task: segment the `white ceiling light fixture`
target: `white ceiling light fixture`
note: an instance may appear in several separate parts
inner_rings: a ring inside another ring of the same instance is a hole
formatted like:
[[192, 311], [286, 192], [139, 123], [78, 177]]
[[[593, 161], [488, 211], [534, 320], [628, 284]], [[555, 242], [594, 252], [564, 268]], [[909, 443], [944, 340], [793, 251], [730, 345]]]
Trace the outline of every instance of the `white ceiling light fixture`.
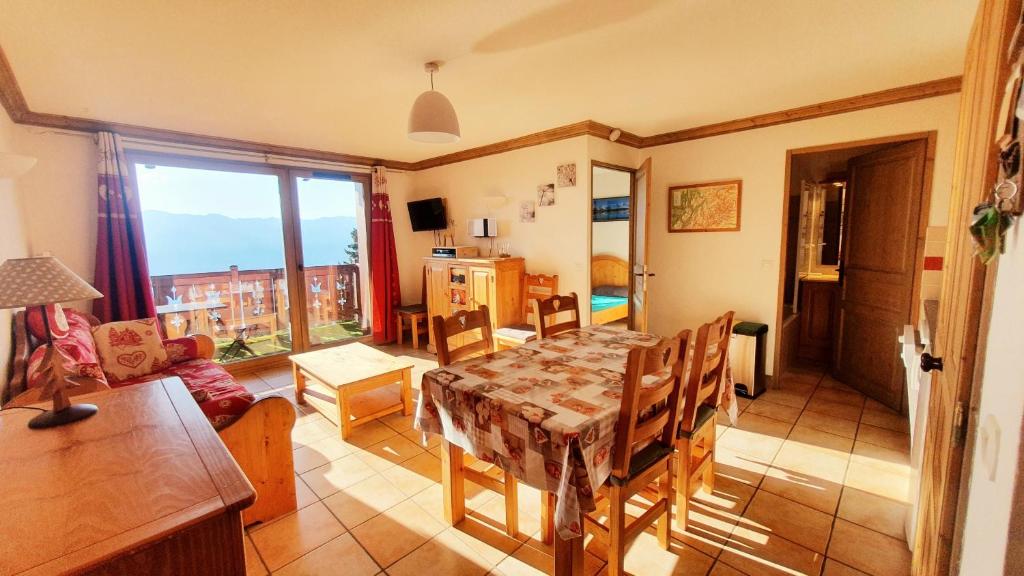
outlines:
[[461, 135], [458, 119], [452, 104], [442, 93], [434, 90], [433, 79], [433, 74], [438, 71], [440, 66], [440, 62], [427, 62], [424, 70], [430, 74], [431, 89], [421, 94], [414, 103], [409, 117], [408, 128], [408, 135], [411, 140], [430, 143], [453, 143], [460, 141]]

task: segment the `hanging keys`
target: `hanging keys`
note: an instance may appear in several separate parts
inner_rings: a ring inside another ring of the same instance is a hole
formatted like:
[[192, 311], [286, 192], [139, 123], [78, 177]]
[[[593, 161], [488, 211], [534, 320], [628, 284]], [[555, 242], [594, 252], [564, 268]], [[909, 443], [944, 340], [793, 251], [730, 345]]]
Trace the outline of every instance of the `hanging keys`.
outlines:
[[1005, 251], [1006, 232], [1012, 225], [1014, 221], [1012, 211], [1014, 204], [1013, 200], [1018, 192], [1018, 186], [1009, 180], [1005, 180], [994, 187], [993, 194], [993, 201], [980, 204], [974, 209], [970, 232], [975, 243], [977, 255], [984, 264], [988, 264], [998, 255]]

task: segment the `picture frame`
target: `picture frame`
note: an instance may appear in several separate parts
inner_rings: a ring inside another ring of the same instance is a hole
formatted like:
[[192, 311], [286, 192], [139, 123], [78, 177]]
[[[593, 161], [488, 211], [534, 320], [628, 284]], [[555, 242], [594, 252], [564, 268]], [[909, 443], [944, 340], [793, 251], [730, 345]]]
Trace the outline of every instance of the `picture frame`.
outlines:
[[722, 232], [739, 231], [741, 227], [742, 179], [718, 181], [672, 186], [668, 190], [668, 232], [673, 233], [700, 232]]
[[628, 221], [630, 218], [630, 196], [617, 196], [615, 197], [593, 198], [592, 203], [592, 222]]

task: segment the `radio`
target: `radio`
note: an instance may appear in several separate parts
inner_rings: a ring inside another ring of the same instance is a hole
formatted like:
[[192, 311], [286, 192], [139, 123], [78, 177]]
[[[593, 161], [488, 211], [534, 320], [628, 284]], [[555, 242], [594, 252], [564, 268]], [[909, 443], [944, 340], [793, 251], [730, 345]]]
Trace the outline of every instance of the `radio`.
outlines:
[[474, 258], [479, 256], [479, 249], [474, 246], [443, 246], [432, 248], [432, 256], [436, 258], [460, 259], [463, 258]]

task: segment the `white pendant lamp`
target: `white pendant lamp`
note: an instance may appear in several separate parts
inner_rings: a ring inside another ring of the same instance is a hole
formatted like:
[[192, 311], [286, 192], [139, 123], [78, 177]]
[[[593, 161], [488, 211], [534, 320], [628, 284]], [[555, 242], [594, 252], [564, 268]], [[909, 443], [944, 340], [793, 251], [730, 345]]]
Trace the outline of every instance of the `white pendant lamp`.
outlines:
[[424, 69], [430, 74], [431, 84], [431, 89], [421, 94], [415, 101], [410, 113], [408, 125], [408, 135], [411, 140], [430, 143], [450, 143], [459, 142], [461, 135], [457, 116], [451, 102], [441, 93], [433, 89], [433, 74], [439, 70], [439, 62], [427, 62]]

